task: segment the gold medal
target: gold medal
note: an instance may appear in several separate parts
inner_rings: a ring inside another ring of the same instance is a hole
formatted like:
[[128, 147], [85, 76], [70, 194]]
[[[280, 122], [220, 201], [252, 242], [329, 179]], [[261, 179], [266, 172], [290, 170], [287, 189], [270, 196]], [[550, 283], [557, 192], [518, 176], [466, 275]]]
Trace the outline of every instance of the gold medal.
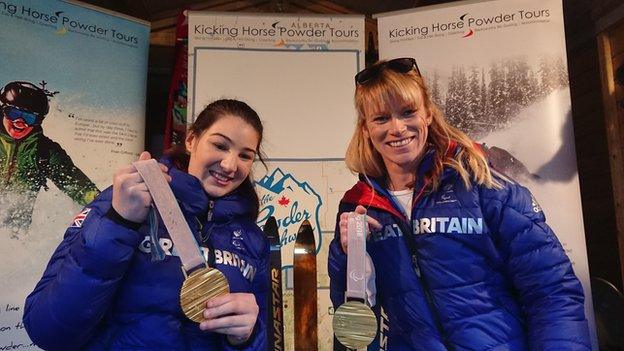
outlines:
[[[146, 184], [153, 201], [174, 244], [182, 265], [182, 270], [185, 277], [180, 293], [180, 305], [185, 315], [190, 319], [198, 323], [202, 321], [206, 301], [212, 298], [224, 295], [229, 293], [229, 286], [226, 278], [219, 270], [208, 267], [204, 257], [200, 253], [194, 236], [190, 229], [170, 187], [162, 174], [162, 170], [154, 159], [133, 162], [133, 164]], [[203, 263], [206, 267], [195, 270], [188, 276], [187, 271], [196, 267], [200, 267]]]
[[375, 338], [377, 331], [377, 321], [373, 312], [369, 307], [362, 303], [357, 301], [349, 301], [339, 306], [333, 317], [333, 327], [336, 338], [346, 347], [352, 349], [358, 349], [367, 347]]
[[212, 298], [224, 295], [229, 293], [229, 287], [228, 282], [224, 275], [219, 270], [209, 267], [205, 267], [194, 271], [184, 280], [180, 293], [180, 301], [183, 312], [188, 318], [198, 323], [203, 320], [203, 313], [206, 301]]

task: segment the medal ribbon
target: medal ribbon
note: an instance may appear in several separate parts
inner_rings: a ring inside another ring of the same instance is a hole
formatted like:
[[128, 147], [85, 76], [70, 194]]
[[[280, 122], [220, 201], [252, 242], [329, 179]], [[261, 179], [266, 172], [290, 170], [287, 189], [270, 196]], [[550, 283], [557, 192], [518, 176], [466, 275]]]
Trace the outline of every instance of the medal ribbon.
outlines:
[[186, 221], [171, 189], [164, 177], [161, 169], [156, 160], [150, 159], [151, 160], [136, 161], [133, 164], [145, 182], [155, 205], [175, 246], [178, 255], [182, 263], [183, 268], [187, 272], [199, 266], [207, 264]]
[[365, 272], [366, 264], [366, 231], [367, 227], [366, 216], [361, 214], [351, 213], [348, 219], [348, 232], [347, 265], [347, 290], [345, 295], [347, 302], [350, 298], [361, 299], [364, 304], [367, 304], [366, 289], [366, 276]]

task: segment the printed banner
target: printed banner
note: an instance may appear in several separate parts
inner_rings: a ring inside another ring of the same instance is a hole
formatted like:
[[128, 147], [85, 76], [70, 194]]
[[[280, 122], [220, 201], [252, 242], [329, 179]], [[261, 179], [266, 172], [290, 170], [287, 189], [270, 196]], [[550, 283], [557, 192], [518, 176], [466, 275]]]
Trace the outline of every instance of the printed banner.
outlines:
[[111, 183], [113, 170], [135, 159], [144, 146], [145, 114], [145, 98], [149, 25], [115, 15], [105, 11], [64, 1], [2, 0], [0, 6], [0, 53], [3, 62], [0, 71], [0, 103], [2, 122], [0, 129], [0, 252], [3, 262], [0, 278], [4, 283], [0, 289], [0, 350], [35, 349], [28, 337], [21, 322], [25, 297], [32, 291], [54, 249], [60, 242], [66, 228], [71, 225], [81, 226], [89, 210], [80, 209]]
[[408, 56], [415, 58], [433, 96], [451, 123], [486, 145], [493, 160], [507, 174], [530, 189], [546, 213], [548, 222], [562, 243], [585, 290], [586, 314], [589, 321], [595, 349], [597, 349], [578, 176], [577, 172], [568, 77], [562, 6], [561, 0], [497, 0], [477, 2], [457, 2], [449, 6], [424, 7], [418, 10], [378, 15], [380, 58], [385, 59]]
[[355, 183], [356, 179], [344, 166], [344, 154], [354, 127], [356, 114], [353, 104], [353, 77], [364, 66], [364, 16], [303, 16], [270, 14], [246, 15], [227, 13], [205, 13], [189, 12], [189, 82], [188, 89], [189, 123], [211, 101], [221, 98], [234, 98], [244, 100], [259, 113], [265, 128], [265, 152], [268, 157], [268, 168], [258, 165], [253, 171], [261, 201], [261, 212], [257, 223], [262, 226], [269, 216], [276, 216], [281, 243], [284, 284], [285, 350], [294, 349], [293, 336], [293, 249], [297, 231], [304, 220], [309, 220], [313, 227], [317, 247], [319, 339], [319, 350], [332, 350], [331, 306], [328, 287], [327, 260], [328, 246], [333, 236], [338, 203], [344, 193]]

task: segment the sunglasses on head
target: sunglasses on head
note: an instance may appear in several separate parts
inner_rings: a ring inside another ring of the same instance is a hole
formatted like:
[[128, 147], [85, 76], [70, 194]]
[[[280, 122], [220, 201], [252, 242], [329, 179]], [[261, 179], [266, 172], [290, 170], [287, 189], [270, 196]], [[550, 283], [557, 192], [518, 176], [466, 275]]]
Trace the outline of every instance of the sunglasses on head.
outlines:
[[40, 123], [40, 117], [36, 114], [26, 111], [17, 108], [13, 106], [6, 106], [2, 108], [3, 113], [9, 120], [14, 121], [18, 119], [22, 119], [26, 124], [31, 125], [35, 125]]
[[356, 84], [362, 85], [373, 79], [377, 78], [382, 71], [386, 68], [398, 73], [407, 73], [414, 69], [420, 76], [420, 72], [415, 59], [406, 57], [404, 58], [398, 58], [383, 62], [383, 63], [366, 68], [355, 75], [355, 80]]

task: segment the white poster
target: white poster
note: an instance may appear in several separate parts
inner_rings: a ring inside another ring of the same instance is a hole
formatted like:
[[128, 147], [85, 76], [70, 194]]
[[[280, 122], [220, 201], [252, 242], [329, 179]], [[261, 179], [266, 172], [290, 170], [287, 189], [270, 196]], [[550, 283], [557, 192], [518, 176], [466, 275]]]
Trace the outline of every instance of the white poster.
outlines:
[[261, 211], [258, 222], [261, 227], [269, 216], [275, 216], [278, 222], [282, 251], [285, 330], [285, 350], [293, 350], [293, 249], [297, 231], [303, 220], [309, 220], [314, 230], [317, 247], [319, 342], [319, 350], [332, 350], [331, 307], [327, 269], [328, 246], [333, 236], [338, 203], [344, 194], [357, 180], [344, 166], [344, 154], [355, 124], [356, 114], [353, 104], [354, 76], [364, 65], [364, 16], [343, 16], [207, 13], [191, 12], [189, 16], [189, 75], [188, 96], [190, 121], [211, 101], [221, 98], [234, 98], [244, 100], [259, 113], [265, 128], [264, 150], [268, 158], [268, 170], [259, 165], [254, 169], [254, 176], [261, 200]]
[[455, 2], [451, 5], [426, 7], [416, 10], [378, 15], [380, 58], [414, 57], [427, 82], [433, 97], [451, 123], [491, 149], [497, 163], [505, 163], [505, 172], [530, 189], [544, 209], [548, 222], [562, 243], [584, 288], [586, 311], [595, 350], [597, 345], [576, 161], [568, 79], [562, 4], [560, 0], [498, 0], [486, 1]]
[[29, 339], [21, 322], [25, 297], [33, 290], [56, 246], [60, 243], [66, 228], [72, 224], [77, 225], [84, 219], [79, 210], [102, 190], [111, 184], [114, 170], [134, 160], [144, 147], [146, 81], [147, 77], [147, 54], [149, 43], [149, 25], [100, 10], [65, 1], [3, 0], [0, 4], [0, 101], [2, 124], [0, 128], [0, 254], [3, 260], [0, 274], [0, 350], [36, 349]]

